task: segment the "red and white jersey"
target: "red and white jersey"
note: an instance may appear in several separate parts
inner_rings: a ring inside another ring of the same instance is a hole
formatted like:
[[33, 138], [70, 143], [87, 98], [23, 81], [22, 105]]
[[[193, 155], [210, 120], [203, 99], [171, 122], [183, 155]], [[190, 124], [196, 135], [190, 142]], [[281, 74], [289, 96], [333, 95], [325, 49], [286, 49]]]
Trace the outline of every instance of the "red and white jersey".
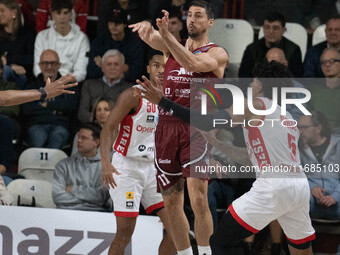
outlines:
[[[254, 166], [258, 166], [260, 170], [262, 167], [288, 166], [300, 166], [300, 158], [297, 146], [299, 138], [299, 132], [295, 122], [293, 122], [293, 118], [289, 112], [286, 116], [281, 115], [281, 107], [277, 106], [276, 110], [272, 114], [264, 116], [261, 123], [257, 127], [249, 126], [243, 127], [244, 135], [250, 160]], [[259, 98], [263, 104], [264, 109], [270, 109], [272, 105], [272, 101], [267, 98]]]
[[154, 150], [155, 142], [154, 135], [156, 127], [158, 120], [158, 107], [145, 99], [141, 98], [140, 103], [138, 110], [134, 114], [130, 115], [126, 115], [119, 125], [118, 135], [114, 143], [113, 148], [116, 152], [121, 154], [126, 157], [137, 158], [143, 160], [152, 161], [154, 158]]

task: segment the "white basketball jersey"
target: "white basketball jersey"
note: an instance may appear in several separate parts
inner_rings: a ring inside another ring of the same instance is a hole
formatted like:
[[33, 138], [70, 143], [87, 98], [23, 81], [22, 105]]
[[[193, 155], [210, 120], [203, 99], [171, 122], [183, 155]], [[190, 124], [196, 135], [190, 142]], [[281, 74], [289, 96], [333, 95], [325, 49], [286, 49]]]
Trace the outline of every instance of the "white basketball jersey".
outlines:
[[158, 107], [145, 99], [141, 98], [140, 103], [139, 109], [134, 114], [130, 115], [126, 115], [119, 125], [118, 135], [114, 143], [113, 148], [116, 152], [128, 157], [138, 158], [142, 160], [148, 160], [152, 161], [154, 157], [154, 143], [155, 145], [154, 136], [155, 129], [158, 121]]
[[[300, 158], [297, 146], [299, 138], [299, 132], [295, 122], [293, 122], [293, 118], [289, 112], [286, 116], [281, 115], [281, 107], [277, 106], [275, 112], [264, 117], [259, 125], [255, 127], [251, 126], [243, 127], [244, 135], [250, 160], [254, 166], [258, 166], [260, 170], [263, 167], [284, 165], [291, 166], [300, 166]], [[267, 98], [259, 98], [263, 104], [265, 109], [270, 109], [272, 105], [272, 101]]]

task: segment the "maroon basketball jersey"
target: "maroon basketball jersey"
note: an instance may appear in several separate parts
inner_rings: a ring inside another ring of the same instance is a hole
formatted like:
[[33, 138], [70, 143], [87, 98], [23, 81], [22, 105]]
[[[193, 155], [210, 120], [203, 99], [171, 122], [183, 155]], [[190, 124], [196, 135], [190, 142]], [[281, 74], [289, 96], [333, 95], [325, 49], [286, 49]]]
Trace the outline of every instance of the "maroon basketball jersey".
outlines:
[[[190, 107], [190, 93], [198, 93], [198, 89], [193, 92], [193, 88], [190, 88], [190, 83], [193, 82], [199, 84], [205, 83], [206, 80], [210, 78], [218, 78], [212, 71], [208, 72], [187, 72], [174, 58], [171, 53], [164, 67], [164, 74], [163, 87], [165, 96], [169, 99], [183, 106]], [[194, 50], [192, 54], [203, 53], [207, 52], [214, 47], [219, 47], [213, 43], [209, 43]], [[160, 108], [159, 111], [159, 120], [161, 121], [168, 117], [172, 118], [171, 113], [167, 112]], [[197, 98], [200, 98], [199, 94]]]

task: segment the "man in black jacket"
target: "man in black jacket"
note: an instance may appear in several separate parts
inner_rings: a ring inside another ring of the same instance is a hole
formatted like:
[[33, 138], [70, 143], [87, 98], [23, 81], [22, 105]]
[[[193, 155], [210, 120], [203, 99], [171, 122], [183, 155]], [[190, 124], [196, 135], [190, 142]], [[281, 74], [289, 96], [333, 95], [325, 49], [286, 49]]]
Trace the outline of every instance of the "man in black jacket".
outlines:
[[299, 46], [294, 43], [283, 36], [286, 30], [285, 23], [285, 19], [283, 15], [277, 12], [272, 12], [267, 15], [264, 20], [263, 27], [264, 37], [257, 41], [247, 46], [242, 59], [239, 71], [239, 77], [244, 78], [249, 78], [253, 77], [253, 70], [256, 64], [260, 63], [264, 58], [268, 50], [273, 47], [281, 48], [283, 50], [288, 61], [288, 67], [294, 77], [302, 77], [303, 72], [302, 59], [301, 51]]
[[[27, 132], [29, 147], [43, 147], [60, 149], [67, 143], [69, 135], [70, 116], [73, 110], [75, 110], [77, 105], [77, 95], [64, 94], [55, 98], [36, 101], [28, 103], [23, 106], [23, 114], [28, 117], [29, 123]], [[48, 78], [53, 82], [54, 81], [61, 77], [59, 70], [61, 64], [57, 53], [52, 50], [45, 50], [41, 55], [39, 65], [41, 72], [38, 76], [36, 81], [28, 85], [27, 89], [38, 89], [44, 86]]]

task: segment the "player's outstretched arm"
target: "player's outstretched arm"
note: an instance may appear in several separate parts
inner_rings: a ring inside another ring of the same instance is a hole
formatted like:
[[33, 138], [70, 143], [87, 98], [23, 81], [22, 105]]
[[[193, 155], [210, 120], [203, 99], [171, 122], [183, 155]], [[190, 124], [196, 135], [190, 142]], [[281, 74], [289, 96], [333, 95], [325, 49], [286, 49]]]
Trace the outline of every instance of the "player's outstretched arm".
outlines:
[[191, 72], [208, 72], [212, 71], [220, 78], [222, 78], [226, 67], [228, 62], [228, 55], [224, 49], [220, 47], [214, 47], [210, 49], [207, 53], [198, 53], [194, 54], [185, 47], [179, 43], [173, 35], [168, 31], [169, 13], [163, 9], [162, 11], [164, 15], [162, 19], [157, 19], [156, 23], [159, 29], [159, 33], [164, 41], [165, 44], [178, 63], [188, 71]]
[[157, 30], [155, 30], [150, 22], [146, 21], [142, 21], [128, 26], [130, 28], [132, 28], [132, 32], [138, 32], [139, 37], [146, 43], [151, 47], [154, 49], [159, 50], [166, 54], [166, 53], [170, 52], [169, 51], [166, 46], [163, 39]]
[[[33, 89], [31, 90], [9, 90], [0, 92], [0, 106], [8, 106], [21, 104], [32, 101], [39, 100], [43, 93], [38, 90]], [[75, 81], [75, 77], [70, 74], [63, 76], [59, 79], [51, 83], [49, 78], [43, 91], [46, 93], [46, 98], [51, 98], [55, 97], [64, 93], [69, 94], [73, 94], [76, 92], [67, 90], [67, 89], [78, 85]]]
[[133, 89], [131, 88], [124, 91], [119, 97], [114, 107], [110, 113], [107, 119], [101, 132], [100, 141], [101, 160], [102, 166], [102, 182], [107, 185], [108, 188], [115, 188], [117, 185], [114, 179], [113, 174], [114, 173], [118, 175], [120, 174], [113, 165], [114, 163], [113, 161], [111, 165], [110, 156], [111, 149], [116, 138], [118, 133], [117, 134], [118, 127], [120, 123], [129, 112], [134, 109], [138, 109], [140, 101], [140, 95]]
[[[159, 85], [155, 86], [144, 76], [143, 77], [144, 83], [138, 80], [137, 79], [137, 83], [141, 85], [145, 90], [140, 90], [142, 97], [146, 99], [152, 103], [157, 104], [165, 110], [171, 113], [175, 116], [192, 125], [195, 127], [204, 131], [208, 131], [217, 128], [224, 128], [227, 126], [220, 127], [214, 127], [213, 122], [214, 119], [223, 119], [230, 120], [231, 118], [230, 114], [225, 110], [219, 111], [213, 114], [203, 115], [197, 110], [191, 109], [180, 105], [164, 97], [164, 94], [162, 90]], [[159, 79], [157, 82], [160, 83]]]
[[200, 132], [203, 136], [207, 142], [217, 149], [219, 151], [229, 156], [231, 160], [245, 166], [251, 166], [252, 164], [249, 158], [249, 156], [246, 148], [242, 147], [238, 147], [236, 146], [222, 141], [216, 137], [217, 130], [213, 130], [208, 132], [200, 131]]

